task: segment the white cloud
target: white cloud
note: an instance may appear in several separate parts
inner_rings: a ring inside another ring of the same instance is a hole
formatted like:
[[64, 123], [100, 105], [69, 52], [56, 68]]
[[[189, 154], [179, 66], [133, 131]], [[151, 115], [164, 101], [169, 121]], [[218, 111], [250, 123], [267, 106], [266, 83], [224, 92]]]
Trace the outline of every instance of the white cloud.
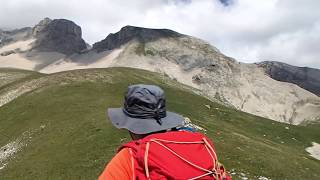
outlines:
[[72, 20], [82, 27], [84, 39], [92, 43], [105, 38], [109, 33], [118, 31], [121, 27], [129, 24], [139, 26], [157, 28], [169, 28], [185, 34], [196, 36], [209, 42], [226, 54], [244, 62], [254, 62], [264, 60], [274, 60], [300, 66], [306, 66], [320, 68], [320, 34], [320, 10], [320, 1], [316, 0], [228, 0], [231, 4], [227, 7], [218, 0], [132, 0], [128, 1], [94, 0], [89, 1], [75, 0], [54, 0], [12, 0], [1, 2], [0, 11], [0, 27], [15, 28], [34, 25], [44, 17], [57, 18], [64, 18]]

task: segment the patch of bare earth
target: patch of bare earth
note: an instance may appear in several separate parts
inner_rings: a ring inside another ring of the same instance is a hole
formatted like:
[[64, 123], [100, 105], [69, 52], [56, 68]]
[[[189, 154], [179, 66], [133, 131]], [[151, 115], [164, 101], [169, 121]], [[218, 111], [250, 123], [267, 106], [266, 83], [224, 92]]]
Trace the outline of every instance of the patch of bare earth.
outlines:
[[8, 164], [10, 159], [15, 158], [15, 154], [23, 150], [23, 148], [27, 146], [31, 141], [33, 135], [38, 132], [42, 131], [46, 126], [47, 125], [41, 125], [40, 127], [35, 129], [26, 131], [22, 133], [22, 135], [17, 138], [16, 139], [1, 147], [0, 148], [0, 171], [5, 168]]
[[317, 142], [312, 142], [312, 146], [307, 148], [306, 147], [306, 151], [310, 153], [310, 157], [311, 156], [319, 160], [320, 160], [320, 144], [316, 143]]

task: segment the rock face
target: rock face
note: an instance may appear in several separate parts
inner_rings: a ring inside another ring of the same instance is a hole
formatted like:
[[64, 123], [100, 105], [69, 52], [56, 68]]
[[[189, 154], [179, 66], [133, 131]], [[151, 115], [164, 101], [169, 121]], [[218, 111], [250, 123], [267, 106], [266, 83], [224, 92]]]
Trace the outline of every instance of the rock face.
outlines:
[[46, 18], [33, 28], [33, 36], [37, 39], [33, 46], [35, 50], [36, 49], [40, 51], [57, 52], [68, 55], [75, 53], [78, 53], [86, 49], [86, 44], [82, 37], [82, 32], [80, 27], [73, 22], [68, 20], [63, 19], [59, 19], [51, 20]]
[[[145, 28], [139, 29], [135, 26], [134, 31], [125, 31], [122, 29], [117, 33], [110, 35], [104, 40], [100, 42], [101, 48], [97, 49], [97, 43], [93, 49], [107, 53], [116, 48], [121, 49], [121, 53], [112, 60], [106, 58], [107, 67], [117, 66], [121, 66], [137, 68], [163, 73], [180, 82], [201, 90], [203, 94], [210, 98], [217, 99], [242, 111], [272, 119], [277, 121], [295, 124], [299, 124], [304, 121], [315, 120], [319, 119], [320, 115], [320, 98], [313, 94], [293, 84], [277, 81], [271, 78], [265, 73], [263, 68], [255, 64], [244, 64], [224, 55], [214, 47], [207, 43], [199, 39], [185, 35], [171, 36], [159, 36], [162, 38], [142, 38], [139, 33], [132, 32], [149, 32]], [[157, 31], [153, 29], [152, 32]], [[102, 62], [101, 58], [98, 59]]]
[[168, 29], [151, 29], [132, 26], [125, 26], [118, 32], [113, 34], [113, 33], [110, 34], [103, 40], [94, 44], [93, 45], [93, 49], [99, 52], [106, 50], [112, 50], [121, 46], [132, 40], [136, 40], [140, 42], [146, 43], [147, 42], [154, 41], [160, 38], [176, 37], [183, 36], [183, 35]]
[[266, 62], [256, 63], [261, 67], [263, 67], [266, 73], [272, 78], [279, 81], [293, 83], [317, 95], [318, 96], [320, 96], [320, 70], [318, 69], [311, 68], [305, 67], [298, 67], [290, 65], [283, 63], [271, 61], [264, 61]]
[[40, 36], [43, 30], [46, 26], [49, 26], [47, 25], [53, 21], [49, 18], [44, 18], [46, 19], [41, 20], [37, 25], [32, 28], [32, 35], [36, 37], [36, 36]]
[[24, 40], [30, 38], [32, 34], [32, 29], [30, 27], [26, 27], [24, 28], [18, 29], [10, 31], [4, 31], [0, 29], [0, 47], [1, 47], [7, 44], [15, 42], [20, 40]]
[[[315, 121], [320, 119], [320, 97], [310, 92], [313, 88], [317, 89], [319, 80], [318, 70], [303, 68], [288, 67], [283, 65], [253, 64], [241, 63], [221, 53], [217, 48], [202, 40], [165, 29], [151, 29], [129, 26], [123, 27], [119, 32], [109, 35], [103, 40], [94, 44], [92, 50], [86, 51], [86, 43], [81, 39], [81, 28], [70, 21], [61, 19], [57, 20], [43, 19], [33, 30], [31, 34], [32, 38], [24, 41], [19, 41], [0, 47], [0, 54], [4, 53], [0, 58], [0, 67], [10, 67], [36, 70], [45, 73], [52, 73], [76, 69], [118, 67], [132, 67], [161, 73], [165, 78], [169, 77], [199, 90], [202, 94], [214, 100], [218, 100], [239, 110], [278, 121], [294, 124], [299, 124], [305, 121]], [[275, 80], [275, 76], [279, 77], [281, 81]], [[301, 87], [308, 87], [307, 91]]]

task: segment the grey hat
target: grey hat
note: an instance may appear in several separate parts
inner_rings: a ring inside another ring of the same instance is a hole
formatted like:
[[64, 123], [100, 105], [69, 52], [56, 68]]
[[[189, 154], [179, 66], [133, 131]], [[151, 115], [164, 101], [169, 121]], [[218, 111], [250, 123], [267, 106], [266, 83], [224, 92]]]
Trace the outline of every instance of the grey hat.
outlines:
[[125, 97], [124, 107], [120, 108], [109, 108], [107, 113], [111, 121], [115, 127], [119, 128], [123, 128], [128, 130], [136, 134], [146, 134], [150, 133], [169, 129], [183, 125], [184, 119], [181, 115], [172, 112], [166, 111], [165, 97], [164, 92], [160, 87], [153, 85], [136, 84], [138, 85], [132, 85], [128, 87], [128, 91]]

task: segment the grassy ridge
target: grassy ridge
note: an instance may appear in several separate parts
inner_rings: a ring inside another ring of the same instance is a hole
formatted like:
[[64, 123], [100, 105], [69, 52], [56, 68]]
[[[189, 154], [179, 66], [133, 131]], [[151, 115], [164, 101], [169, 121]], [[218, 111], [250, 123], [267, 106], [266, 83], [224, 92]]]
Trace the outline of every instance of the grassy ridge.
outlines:
[[[116, 130], [106, 118], [105, 112], [108, 107], [121, 107], [124, 93], [128, 85], [137, 83], [156, 84], [164, 89], [167, 97], [168, 109], [188, 117], [196, 124], [207, 129], [206, 134], [214, 141], [220, 160], [230, 170], [235, 172], [235, 180], [241, 172], [251, 179], [257, 179], [260, 175], [274, 179], [320, 179], [320, 161], [308, 156], [304, 149], [312, 144], [310, 142], [320, 142], [320, 133], [318, 128], [303, 126], [290, 126], [234, 110], [212, 102], [185, 89], [174, 81], [164, 80], [158, 74], [140, 70], [123, 68], [111, 68], [96, 70], [83, 70], [49, 75], [46, 87], [35, 89], [7, 104], [0, 108], [0, 147], [24, 136], [23, 140], [27, 146], [23, 146], [20, 151], [15, 154], [13, 158], [8, 159], [6, 167], [0, 170], [0, 179], [96, 179], [106, 164], [112, 157], [121, 143], [129, 140], [128, 132]], [[73, 80], [64, 83], [66, 77]], [[50, 79], [55, 79], [54, 83], [50, 84]], [[210, 109], [204, 105], [210, 105]], [[57, 83], [60, 78], [61, 82]]]
[[32, 79], [36, 78], [41, 76], [41, 74], [37, 72], [25, 70], [21, 70], [6, 68], [0, 68], [0, 93], [1, 91], [1, 90], [14, 85], [14, 84]]

